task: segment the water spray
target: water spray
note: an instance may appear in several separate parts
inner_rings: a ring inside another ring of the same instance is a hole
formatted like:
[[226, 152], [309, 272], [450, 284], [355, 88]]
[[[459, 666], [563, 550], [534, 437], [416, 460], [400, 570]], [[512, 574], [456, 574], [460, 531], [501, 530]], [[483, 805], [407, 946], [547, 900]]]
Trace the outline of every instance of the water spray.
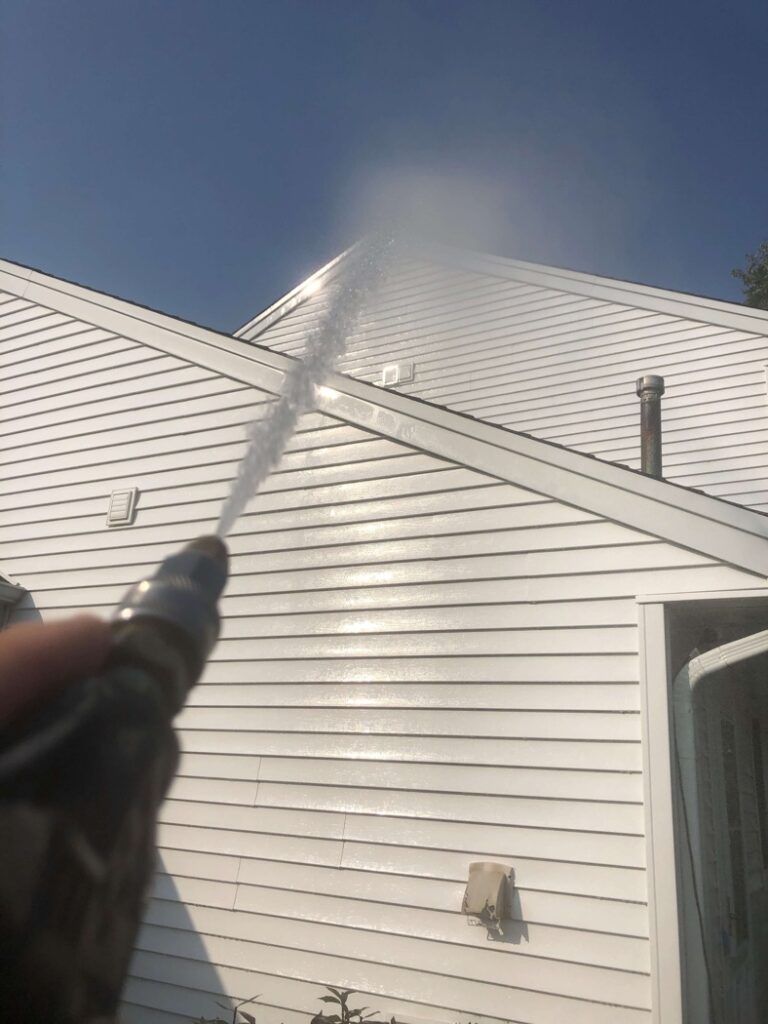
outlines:
[[229, 496], [224, 502], [216, 532], [221, 537], [227, 536], [235, 522], [269, 473], [279, 461], [301, 415], [313, 407], [315, 390], [333, 370], [366, 303], [377, 288], [388, 264], [392, 245], [391, 239], [378, 236], [359, 243], [345, 261], [343, 276], [333, 284], [327, 308], [307, 337], [305, 357], [294, 364], [286, 374], [281, 393], [264, 418], [253, 422], [248, 430], [249, 445], [239, 468]]

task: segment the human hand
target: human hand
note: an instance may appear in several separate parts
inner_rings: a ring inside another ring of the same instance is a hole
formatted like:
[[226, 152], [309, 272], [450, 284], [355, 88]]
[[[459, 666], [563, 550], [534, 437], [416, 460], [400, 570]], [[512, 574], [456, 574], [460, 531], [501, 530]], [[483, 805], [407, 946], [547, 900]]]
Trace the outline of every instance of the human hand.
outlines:
[[89, 615], [80, 615], [67, 620], [47, 624], [39, 623], [19, 624], [0, 634], [0, 724], [6, 724], [35, 707], [41, 705], [69, 682], [98, 671], [104, 663], [109, 649], [111, 635], [108, 623]]

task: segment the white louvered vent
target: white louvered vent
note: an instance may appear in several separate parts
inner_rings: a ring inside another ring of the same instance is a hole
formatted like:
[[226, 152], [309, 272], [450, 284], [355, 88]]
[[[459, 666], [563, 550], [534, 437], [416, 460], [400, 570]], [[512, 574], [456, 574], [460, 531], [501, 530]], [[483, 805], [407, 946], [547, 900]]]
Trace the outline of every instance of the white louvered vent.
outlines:
[[133, 488], [114, 490], [111, 495], [107, 517], [107, 525], [111, 527], [116, 526], [126, 526], [132, 524], [139, 489]]
[[388, 365], [383, 368], [381, 384], [385, 387], [391, 387], [401, 383], [409, 382], [414, 379], [414, 362], [402, 362]]

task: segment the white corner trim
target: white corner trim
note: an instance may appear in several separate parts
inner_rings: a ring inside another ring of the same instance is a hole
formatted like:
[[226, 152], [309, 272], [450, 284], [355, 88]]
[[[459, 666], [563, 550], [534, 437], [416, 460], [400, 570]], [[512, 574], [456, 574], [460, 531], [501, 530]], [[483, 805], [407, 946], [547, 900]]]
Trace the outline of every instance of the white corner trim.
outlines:
[[682, 1024], [683, 1017], [679, 906], [674, 834], [674, 806], [669, 704], [669, 686], [664, 605], [660, 603], [639, 605], [641, 728], [642, 732], [644, 801], [646, 832], [647, 872], [650, 937], [652, 1001], [651, 1018], [653, 1024]]

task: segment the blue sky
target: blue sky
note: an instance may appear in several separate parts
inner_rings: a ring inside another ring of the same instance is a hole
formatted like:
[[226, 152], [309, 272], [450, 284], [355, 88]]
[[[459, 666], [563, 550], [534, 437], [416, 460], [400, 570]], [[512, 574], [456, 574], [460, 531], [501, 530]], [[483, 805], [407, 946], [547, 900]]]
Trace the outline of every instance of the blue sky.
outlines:
[[398, 214], [420, 230], [505, 255], [736, 300], [741, 292], [729, 272], [768, 235], [768, 3], [695, 0], [314, 0], [5, 0], [0, 43], [0, 255], [223, 330], [233, 330], [354, 239], [375, 218]]

